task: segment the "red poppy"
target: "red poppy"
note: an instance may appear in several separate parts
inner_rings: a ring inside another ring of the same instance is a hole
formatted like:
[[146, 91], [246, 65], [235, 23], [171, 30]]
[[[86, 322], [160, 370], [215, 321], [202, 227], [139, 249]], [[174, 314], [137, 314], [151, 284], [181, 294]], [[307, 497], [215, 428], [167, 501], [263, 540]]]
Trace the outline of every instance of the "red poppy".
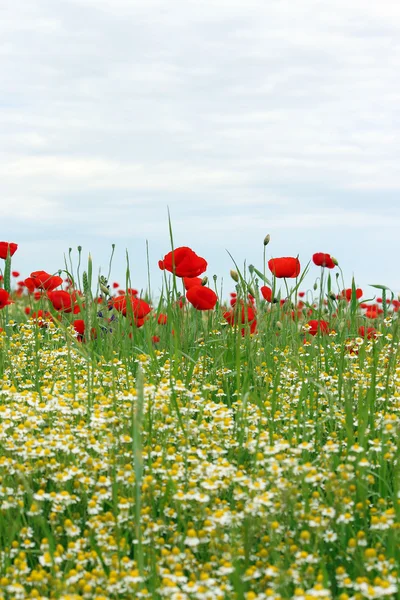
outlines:
[[6, 306], [12, 304], [9, 294], [6, 290], [2, 289], [0, 289], [0, 309], [2, 309]]
[[166, 325], [167, 323], [167, 315], [162, 313], [161, 312], [158, 316], [157, 320], [158, 324], [162, 325]]
[[55, 310], [60, 311], [67, 313], [72, 312], [74, 307], [73, 304], [73, 300], [71, 296], [68, 292], [61, 290], [56, 291], [50, 291], [47, 295]]
[[[349, 302], [351, 301], [352, 295], [352, 288], [348, 288], [348, 289], [342, 291], [340, 295], [339, 296], [340, 298], [344, 298]], [[363, 294], [363, 290], [359, 288], [357, 288], [356, 291], [356, 299], [360, 299], [361, 298]]]
[[5, 259], [7, 258], [8, 251], [11, 257], [12, 256], [13, 256], [16, 251], [18, 247], [18, 245], [14, 243], [1, 241], [3, 242], [0, 242], [0, 258]]
[[256, 315], [254, 310], [251, 305], [244, 305], [243, 301], [241, 301], [241, 308], [240, 312], [236, 307], [230, 310], [223, 313], [225, 320], [232, 326], [238, 323], [245, 324], [246, 322], [251, 323], [255, 319]]
[[112, 284], [112, 286], [114, 289], [118, 289], [120, 287], [119, 283], [115, 282]]
[[198, 310], [212, 310], [215, 306], [217, 302], [217, 296], [215, 292], [211, 289], [207, 287], [198, 285], [192, 287], [187, 291], [186, 296], [187, 300]]
[[31, 313], [31, 308], [28, 306], [26, 306], [24, 310], [25, 314], [28, 315]]
[[371, 304], [373, 305], [369, 305], [365, 312], [365, 316], [370, 319], [375, 319], [384, 312], [377, 304]]
[[23, 281], [24, 286], [27, 288], [30, 293], [32, 293], [35, 291], [36, 287], [35, 281], [33, 278], [29, 277]]
[[318, 266], [325, 267], [331, 269], [335, 267], [336, 266], [330, 254], [320, 252], [318, 253], [313, 254], [312, 259], [315, 265]]
[[243, 337], [246, 333], [253, 334], [257, 333], [257, 320], [255, 319], [250, 323], [249, 323], [247, 327], [243, 327], [241, 330], [241, 334]]
[[302, 298], [305, 296], [305, 292], [304, 291], [300, 291], [298, 294], [299, 297]]
[[279, 258], [274, 258], [268, 261], [269, 268], [274, 275], [278, 278], [294, 278], [298, 276], [300, 272], [300, 263], [298, 258], [290, 257], [283, 257]]
[[[33, 280], [36, 288], [48, 291], [52, 291], [63, 283], [62, 277], [51, 275], [44, 271], [36, 271], [31, 274], [29, 280]], [[25, 283], [29, 289], [27, 284], [27, 280], [25, 280]]]
[[125, 316], [127, 316], [127, 298], [130, 303], [132, 308], [132, 312], [135, 319], [143, 319], [146, 315], [150, 313], [152, 309], [147, 302], [132, 295], [119, 296], [111, 300], [109, 304]]
[[166, 270], [172, 273], [175, 272], [175, 275], [179, 277], [197, 277], [201, 274], [206, 271], [207, 265], [207, 261], [203, 258], [198, 256], [194, 251], [187, 247], [179, 247], [165, 255], [164, 259], [159, 261], [159, 269]]
[[82, 319], [76, 319], [78, 320], [74, 320], [73, 325], [75, 330], [78, 334], [78, 338], [80, 336], [81, 338], [84, 334], [85, 328], [85, 321]]
[[329, 323], [323, 320], [310, 320], [307, 324], [310, 328], [309, 330], [308, 328], [308, 333], [314, 336], [318, 333], [318, 330], [321, 334], [325, 334], [329, 332]]
[[273, 299], [272, 294], [272, 289], [266, 286], [262, 286], [260, 289], [261, 292], [263, 297], [267, 302], [271, 303]]
[[160, 340], [159, 336], [155, 335], [153, 337], [152, 335], [152, 339], [151, 337], [153, 343], [155, 344], [159, 342], [160, 342]]
[[367, 337], [367, 339], [372, 339], [377, 337], [377, 331], [374, 327], [370, 327], [360, 326], [358, 330], [359, 335], [362, 337]]
[[399, 311], [400, 305], [400, 301], [395, 299], [392, 302], [393, 308], [394, 306], [394, 311], [397, 312]]
[[18, 278], [20, 275], [21, 274], [17, 271], [12, 271], [12, 273], [11, 273], [13, 277]]
[[202, 285], [202, 279], [198, 277], [183, 277], [183, 281], [185, 289], [188, 290], [192, 287], [194, 286], [198, 286]]

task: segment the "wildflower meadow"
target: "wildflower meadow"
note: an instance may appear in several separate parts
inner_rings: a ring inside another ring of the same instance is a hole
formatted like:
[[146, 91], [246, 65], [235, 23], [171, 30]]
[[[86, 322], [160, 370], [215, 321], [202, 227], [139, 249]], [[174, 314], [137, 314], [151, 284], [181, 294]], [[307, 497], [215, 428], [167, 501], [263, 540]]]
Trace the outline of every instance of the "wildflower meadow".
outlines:
[[[269, 235], [260, 244], [260, 264], [240, 266], [232, 259], [232, 273], [225, 273], [223, 289], [219, 278], [207, 274], [207, 261], [188, 246], [167, 248], [158, 262], [161, 294], [136, 289], [127, 258], [126, 280], [117, 284], [112, 277], [112, 263], [102, 276], [94, 277], [91, 258], [79, 253], [79, 265], [68, 256], [55, 274], [40, 270], [22, 276], [13, 269], [13, 254], [25, 251], [14, 242], [0, 243], [0, 599], [60, 599], [287, 600], [399, 598], [400, 482], [399, 451], [400, 401], [400, 300], [380, 283], [368, 294], [346, 278], [332, 254], [317, 252], [311, 257], [274, 257]], [[316, 284], [305, 290], [305, 277], [313, 276]]]

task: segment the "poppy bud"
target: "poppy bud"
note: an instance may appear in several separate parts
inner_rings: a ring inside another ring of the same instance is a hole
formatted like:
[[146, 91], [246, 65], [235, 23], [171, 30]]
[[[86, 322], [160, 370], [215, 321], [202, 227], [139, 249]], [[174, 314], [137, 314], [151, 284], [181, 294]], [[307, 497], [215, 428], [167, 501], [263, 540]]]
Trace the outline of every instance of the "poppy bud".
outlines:
[[338, 265], [338, 261], [335, 257], [331, 256], [332, 261], [337, 267]]
[[318, 288], [318, 287], [317, 283], [314, 283], [313, 288], [315, 292]]
[[264, 246], [267, 246], [269, 244], [270, 240], [270, 234], [267, 234], [265, 237], [263, 242]]
[[230, 270], [230, 274], [232, 279], [236, 282], [240, 281], [239, 280], [239, 277], [237, 271], [233, 270]]
[[208, 278], [206, 275], [201, 281], [201, 285], [204, 286], [206, 286], [208, 282]]
[[282, 330], [283, 326], [281, 322], [279, 321], [277, 321], [276, 324], [277, 329]]
[[254, 299], [256, 296], [256, 295], [253, 289], [250, 285], [247, 285], [248, 291]]
[[332, 291], [330, 292], [329, 293], [329, 298], [332, 300], [336, 300], [336, 294]]
[[110, 292], [106, 286], [102, 283], [100, 283], [99, 286], [102, 293], [106, 295], [110, 295]]

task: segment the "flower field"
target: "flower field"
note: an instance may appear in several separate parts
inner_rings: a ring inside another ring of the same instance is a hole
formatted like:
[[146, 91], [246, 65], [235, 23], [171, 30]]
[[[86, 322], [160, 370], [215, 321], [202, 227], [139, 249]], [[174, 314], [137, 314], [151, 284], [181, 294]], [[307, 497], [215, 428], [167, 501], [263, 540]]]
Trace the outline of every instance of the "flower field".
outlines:
[[[0, 599], [117, 599], [148, 598], [244, 600], [399, 599], [400, 560], [400, 469], [399, 465], [400, 375], [399, 299], [383, 285], [374, 290], [382, 297], [368, 298], [353, 280], [347, 287], [337, 262], [330, 254], [316, 253], [305, 267], [297, 257], [265, 258], [267, 235], [261, 268], [232, 269], [225, 298], [217, 278], [206, 279], [207, 261], [188, 247], [176, 248], [159, 261], [162, 292], [159, 299], [133, 289], [129, 267], [123, 287], [104, 276], [94, 280], [90, 256], [82, 274], [71, 264], [54, 274], [36, 270], [23, 280], [11, 267], [17, 244], [0, 241]], [[314, 274], [316, 283], [310, 291], [303, 288], [305, 274]]]

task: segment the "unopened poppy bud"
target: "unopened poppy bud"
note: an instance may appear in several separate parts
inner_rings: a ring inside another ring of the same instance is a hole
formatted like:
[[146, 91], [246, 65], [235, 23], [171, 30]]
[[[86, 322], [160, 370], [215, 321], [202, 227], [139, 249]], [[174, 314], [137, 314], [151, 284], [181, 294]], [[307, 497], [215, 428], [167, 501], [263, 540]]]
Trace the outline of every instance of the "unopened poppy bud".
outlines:
[[332, 291], [330, 292], [329, 293], [329, 298], [332, 300], [336, 300], [336, 294]]
[[270, 234], [267, 234], [264, 239], [264, 243], [263, 241], [264, 246], [267, 246], [269, 244], [270, 240]]
[[100, 282], [99, 286], [102, 293], [106, 295], [110, 295], [110, 291], [109, 290], [104, 284]]
[[202, 286], [206, 286], [208, 282], [208, 278], [206, 275], [203, 279], [202, 277], [201, 284]]
[[81, 252], [82, 250], [82, 246], [79, 245], [77, 248], [78, 252]]
[[314, 283], [313, 288], [315, 292], [318, 288], [318, 287], [317, 283]]
[[247, 287], [248, 289], [248, 291], [254, 299], [256, 297], [256, 295], [252, 287], [248, 285]]
[[279, 321], [277, 321], [276, 324], [277, 329], [282, 330], [283, 326], [281, 322]]
[[235, 282], [239, 282], [239, 277], [237, 271], [233, 270], [231, 270], [230, 273], [231, 277]]
[[335, 257], [331, 256], [332, 261], [337, 267], [338, 265], [338, 261]]

